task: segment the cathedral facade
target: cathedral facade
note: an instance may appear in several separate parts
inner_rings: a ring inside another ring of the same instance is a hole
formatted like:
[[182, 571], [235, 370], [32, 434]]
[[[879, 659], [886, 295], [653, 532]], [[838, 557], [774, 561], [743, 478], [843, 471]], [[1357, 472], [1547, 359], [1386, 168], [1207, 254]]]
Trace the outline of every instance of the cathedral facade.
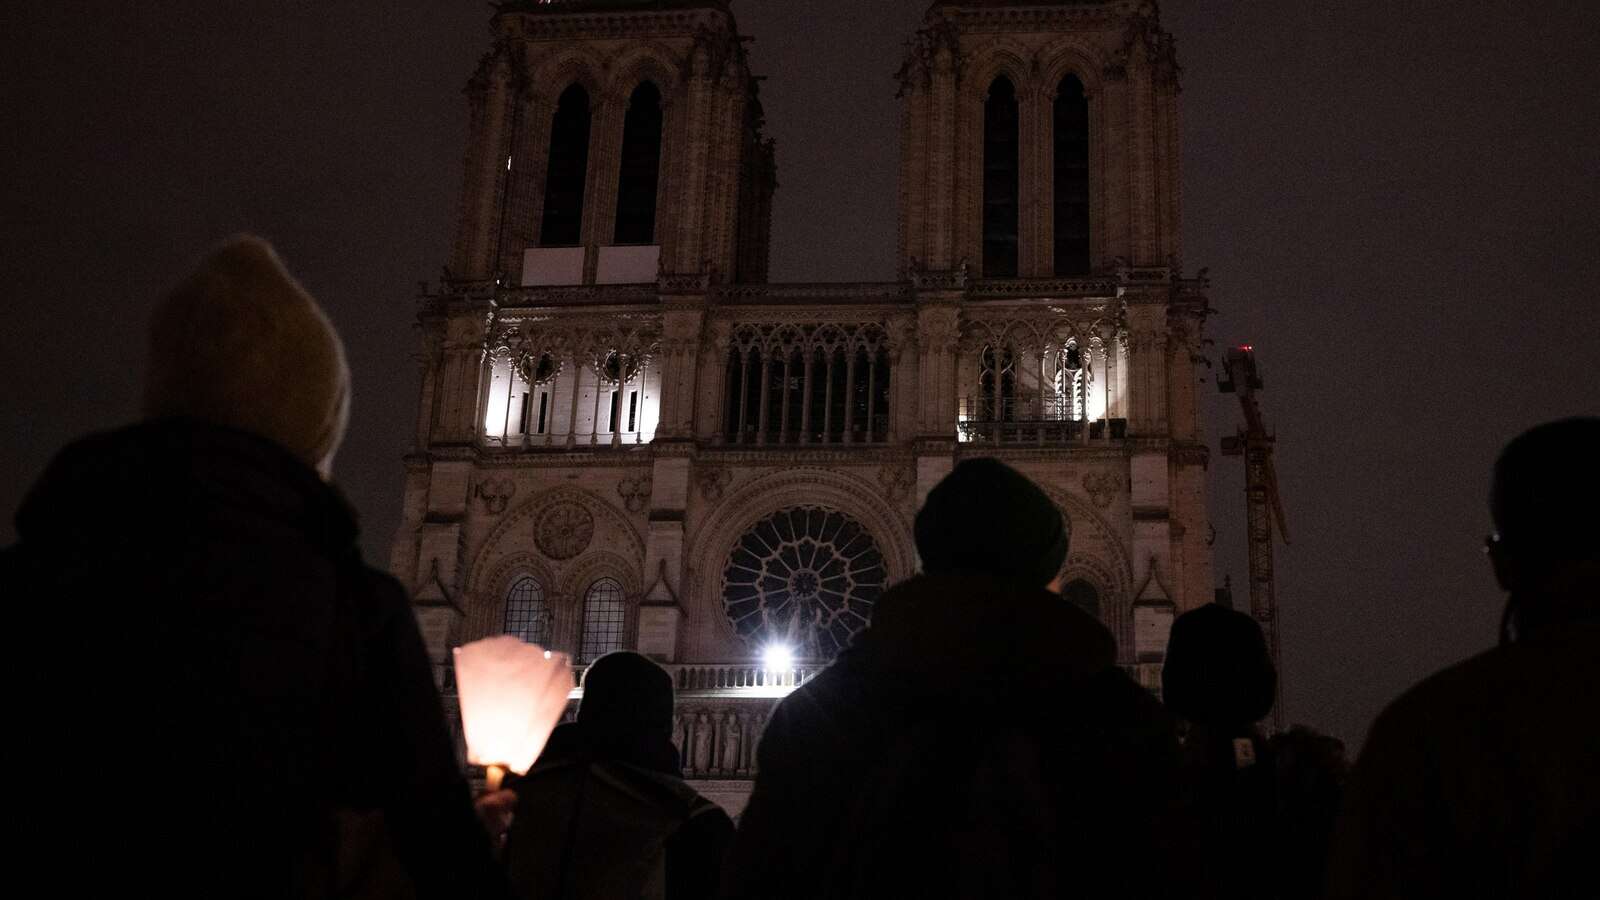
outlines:
[[471, 114], [459, 224], [445, 279], [421, 301], [420, 407], [391, 569], [416, 591], [419, 618], [447, 689], [450, 646], [508, 632], [587, 661], [611, 649], [638, 649], [665, 664], [680, 688], [676, 739], [689, 777], [734, 810], [748, 791], [758, 737], [770, 705], [834, 656], [867, 621], [881, 591], [917, 570], [911, 523], [925, 493], [963, 457], [996, 456], [1029, 475], [1055, 499], [1072, 531], [1063, 592], [1111, 628], [1129, 671], [1154, 688], [1172, 615], [1213, 597], [1196, 364], [1208, 305], [1203, 280], [1184, 277], [1179, 231], [1178, 66], [1152, 0], [933, 3], [900, 66], [899, 272], [881, 283], [769, 283], [766, 262], [777, 167], [745, 48], [726, 0], [528, 0], [501, 4], [493, 18], [494, 43], [466, 88]]

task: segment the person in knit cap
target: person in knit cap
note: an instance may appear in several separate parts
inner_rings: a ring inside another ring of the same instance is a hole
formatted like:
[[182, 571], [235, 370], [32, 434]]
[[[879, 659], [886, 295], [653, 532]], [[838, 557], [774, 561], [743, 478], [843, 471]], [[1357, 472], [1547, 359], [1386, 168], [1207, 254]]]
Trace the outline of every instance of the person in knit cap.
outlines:
[[737, 898], [882, 897], [1167, 896], [1180, 838], [1173, 814], [1178, 753], [1171, 722], [1154, 698], [1118, 669], [1116, 643], [1105, 626], [1053, 591], [1068, 555], [1070, 528], [1056, 504], [1029, 478], [995, 459], [965, 459], [930, 491], [913, 527], [923, 572], [885, 591], [865, 628], [831, 666], [791, 694], [775, 709], [759, 748], [759, 773], [730, 858], [723, 896]]
[[536, 766], [513, 785], [518, 800], [504, 852], [515, 895], [527, 898], [579, 898], [652, 897], [679, 900], [716, 897], [722, 862], [735, 827], [726, 812], [688, 786], [682, 778], [678, 752], [672, 743], [674, 692], [669, 674], [637, 652], [617, 651], [601, 656], [586, 670], [577, 721], [558, 726]]
[[149, 335], [149, 366], [143, 394], [146, 419], [188, 419], [249, 432], [270, 440], [328, 480], [348, 422], [351, 380], [341, 339], [319, 305], [287, 271], [271, 246], [259, 238], [243, 235], [225, 242], [158, 306], [152, 318]]
[[403, 586], [361, 561], [355, 515], [329, 481], [349, 414], [350, 378], [342, 343], [327, 317], [264, 240], [243, 235], [222, 243], [160, 303], [151, 320], [143, 421], [72, 443], [55, 458], [16, 513], [19, 543], [5, 552], [0, 589], [21, 615], [23, 717], [50, 775], [12, 809], [45, 844], [19, 856], [62, 895], [281, 898], [373, 895], [364, 884], [386, 869], [345, 855], [351, 823], [381, 820], [394, 896], [504, 897], [506, 885], [459, 769], [427, 658]]
[[1194, 823], [1200, 844], [1192, 896], [1224, 898], [1315, 898], [1320, 892], [1327, 851], [1344, 775], [1343, 744], [1302, 727], [1268, 738], [1257, 725], [1272, 711], [1278, 679], [1262, 630], [1252, 616], [1212, 603], [1178, 615], [1172, 627], [1163, 672], [1163, 697], [1168, 710], [1182, 722], [1181, 799], [1187, 817]]

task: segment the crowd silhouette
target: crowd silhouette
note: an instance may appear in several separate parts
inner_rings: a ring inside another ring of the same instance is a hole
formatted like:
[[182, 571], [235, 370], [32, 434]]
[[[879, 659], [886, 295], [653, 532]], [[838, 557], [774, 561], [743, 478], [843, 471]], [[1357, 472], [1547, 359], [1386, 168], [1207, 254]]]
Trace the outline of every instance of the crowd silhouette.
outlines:
[[[930, 492], [913, 529], [923, 572], [887, 591], [847, 651], [779, 704], [762, 736], [755, 788], [738, 824], [684, 781], [672, 739], [673, 683], [664, 670], [638, 653], [612, 652], [588, 667], [576, 720], [558, 727], [533, 769], [494, 792], [472, 797], [404, 588], [360, 559], [355, 516], [329, 481], [352, 399], [343, 345], [326, 316], [261, 239], [228, 240], [162, 302], [151, 324], [143, 422], [83, 439], [61, 451], [16, 513], [19, 541], [0, 555], [0, 584], [16, 618], [13, 685], [30, 752], [13, 761], [16, 879], [52, 896], [517, 898], [1216, 897], [1594, 897], [1590, 867], [1600, 842], [1600, 726], [1592, 712], [1600, 678], [1600, 417], [1573, 418], [1538, 426], [1509, 442], [1492, 471], [1488, 565], [1509, 599], [1498, 645], [1415, 686], [1384, 709], [1348, 774], [1342, 743], [1304, 728], [1266, 734], [1278, 674], [1252, 617], [1214, 604], [1187, 611], [1172, 624], [1161, 701], [1119, 669], [1112, 633], [1056, 592], [1072, 536], [1052, 500], [1029, 479], [995, 459], [965, 459]], [[60, 640], [62, 611], [85, 620]]]

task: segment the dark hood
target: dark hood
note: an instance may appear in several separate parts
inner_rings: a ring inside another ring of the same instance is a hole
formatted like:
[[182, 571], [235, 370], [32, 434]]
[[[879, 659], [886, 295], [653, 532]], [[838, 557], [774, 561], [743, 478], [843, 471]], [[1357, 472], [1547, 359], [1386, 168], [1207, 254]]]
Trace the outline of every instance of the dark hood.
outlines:
[[842, 668], [893, 677], [899, 676], [942, 692], [1011, 691], [1026, 685], [1031, 695], [1040, 683], [1088, 677], [1116, 666], [1116, 643], [1105, 626], [1055, 593], [983, 573], [953, 572], [936, 575], [919, 575], [888, 590], [876, 604], [870, 628], [862, 631], [838, 662]]
[[84, 438], [60, 452], [24, 500], [15, 519], [22, 545], [38, 550], [82, 548], [160, 548], [186, 536], [210, 540], [221, 536], [258, 541], [308, 541], [327, 553], [352, 548], [358, 531], [354, 515], [338, 492], [323, 482], [314, 470], [268, 440], [243, 431], [193, 421], [173, 419], [149, 422]]

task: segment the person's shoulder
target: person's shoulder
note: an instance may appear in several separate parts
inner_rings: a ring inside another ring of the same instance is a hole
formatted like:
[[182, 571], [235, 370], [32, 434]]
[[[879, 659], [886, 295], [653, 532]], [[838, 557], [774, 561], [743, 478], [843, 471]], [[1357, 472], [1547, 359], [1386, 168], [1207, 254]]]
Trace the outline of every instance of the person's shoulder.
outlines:
[[1496, 647], [1484, 651], [1429, 675], [1391, 701], [1374, 721], [1367, 743], [1413, 745], [1427, 737], [1446, 739], [1450, 733], [1482, 717], [1506, 691], [1508, 673], [1521, 666], [1520, 657], [1525, 656], [1514, 647]]
[[695, 802], [692, 806], [686, 827], [701, 835], [721, 843], [730, 842], [736, 829], [734, 819], [722, 806], [702, 795], [697, 794]]
[[779, 701], [763, 729], [758, 751], [762, 771], [769, 774], [799, 768], [809, 770], [851, 753], [874, 715], [875, 703], [873, 689], [867, 676], [855, 671], [841, 658]]
[[1474, 705], [1496, 691], [1507, 673], [1525, 665], [1528, 658], [1527, 648], [1512, 645], [1487, 649], [1429, 675], [1401, 695], [1393, 705], [1403, 710], [1407, 708]]
[[410, 593], [396, 577], [389, 573], [371, 566], [363, 561], [355, 563], [356, 575], [367, 593], [382, 602], [404, 606], [409, 606]]
[[812, 676], [776, 704], [773, 718], [792, 720], [798, 718], [803, 720], [813, 715], [820, 709], [834, 709], [845, 696], [861, 692], [862, 688], [860, 673], [854, 672], [849, 662], [844, 657]]
[[338, 564], [342, 580], [350, 589], [363, 611], [381, 615], [392, 615], [398, 612], [409, 612], [411, 604], [410, 593], [394, 575], [369, 565], [357, 554], [353, 552]]

